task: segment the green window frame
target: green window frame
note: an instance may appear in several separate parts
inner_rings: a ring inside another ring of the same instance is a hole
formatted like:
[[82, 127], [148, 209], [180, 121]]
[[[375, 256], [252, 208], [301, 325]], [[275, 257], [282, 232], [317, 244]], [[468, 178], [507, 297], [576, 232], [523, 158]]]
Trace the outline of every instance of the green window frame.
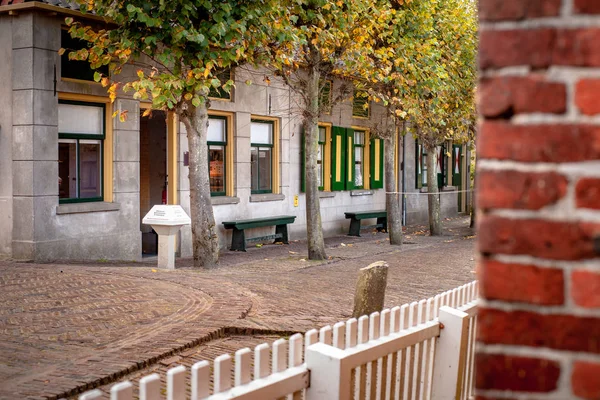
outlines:
[[318, 190], [324, 190], [325, 174], [325, 164], [324, 166], [325, 158], [325, 154], [326, 132], [326, 128], [322, 126], [318, 127], [319, 132], [318, 145], [317, 164], [317, 168], [320, 169], [320, 181], [318, 186]]
[[[221, 196], [226, 196], [227, 180], [227, 142], [228, 122], [226, 117], [222, 116], [211, 116], [209, 118], [208, 138], [207, 142], [208, 148], [208, 158], [209, 178], [212, 197]], [[211, 121], [220, 123], [212, 125], [221, 127], [221, 132], [211, 132]], [[221, 138], [217, 137], [221, 134]]]
[[[59, 203], [71, 203], [103, 201], [104, 193], [103, 183], [104, 179], [104, 141], [106, 134], [105, 118], [106, 112], [106, 106], [102, 103], [92, 103], [60, 100], [59, 105], [59, 132], [58, 136], [59, 158]], [[67, 116], [68, 112], [77, 112], [79, 121], [89, 121], [94, 119], [85, 117], [85, 109], [80, 107], [96, 108], [100, 111], [97, 122], [101, 125], [95, 129], [90, 126], [73, 127], [78, 123]], [[91, 158], [95, 152], [91, 149], [95, 146], [97, 147], [95, 160]], [[74, 171], [76, 176], [71, 176]]]
[[427, 152], [424, 146], [417, 140], [415, 143], [415, 151], [416, 177], [416, 181], [415, 188], [419, 189], [427, 185]]
[[366, 131], [362, 130], [354, 129], [352, 131], [353, 140], [350, 142], [352, 146], [352, 162], [353, 170], [351, 179], [349, 179], [349, 186], [353, 189], [363, 189], [365, 185], [365, 159], [366, 154], [365, 149]]
[[[273, 183], [273, 151], [275, 136], [275, 125], [274, 121], [253, 119], [251, 121], [251, 194], [257, 194], [272, 193]], [[264, 127], [270, 127], [265, 134]], [[261, 162], [262, 158], [266, 159]]]
[[78, 50], [89, 47], [89, 44], [85, 41], [80, 39], [72, 38], [67, 29], [61, 29], [61, 47], [65, 49], [65, 51], [61, 56], [61, 69], [60, 74], [61, 78], [89, 81], [94, 81], [94, 72], [97, 71], [107, 76], [109, 72], [107, 65], [101, 67], [96, 70], [92, 69], [89, 62], [77, 60], [69, 60], [69, 52]]
[[366, 92], [362, 91], [354, 90], [352, 102], [352, 113], [353, 117], [368, 119], [370, 118], [370, 108], [368, 96]]

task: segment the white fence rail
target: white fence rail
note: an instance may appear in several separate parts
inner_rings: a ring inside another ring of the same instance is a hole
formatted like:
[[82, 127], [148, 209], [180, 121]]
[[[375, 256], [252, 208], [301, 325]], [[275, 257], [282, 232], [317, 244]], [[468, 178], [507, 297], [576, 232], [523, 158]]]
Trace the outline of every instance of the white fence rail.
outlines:
[[[447, 399], [470, 400], [473, 396], [474, 373], [473, 369], [476, 322], [477, 283], [473, 282], [429, 299], [376, 313], [307, 332], [304, 336], [297, 334], [286, 340], [277, 340], [271, 345], [261, 344], [252, 351], [246, 348], [236, 352], [234, 360], [230, 355], [219, 356], [214, 361], [211, 378], [210, 364], [205, 360], [192, 366], [189, 387], [185, 367], [174, 367], [167, 372], [167, 400], [207, 400], [228, 399], [265, 400], [269, 399], [302, 400], [364, 399], [377, 400], [399, 399], [408, 400]], [[162, 398], [159, 374], [153, 374], [140, 379], [139, 400], [157, 400]], [[134, 398], [133, 385], [127, 381], [112, 386], [111, 400], [130, 400]], [[80, 400], [98, 399], [103, 396], [101, 391], [95, 390], [79, 396]]]

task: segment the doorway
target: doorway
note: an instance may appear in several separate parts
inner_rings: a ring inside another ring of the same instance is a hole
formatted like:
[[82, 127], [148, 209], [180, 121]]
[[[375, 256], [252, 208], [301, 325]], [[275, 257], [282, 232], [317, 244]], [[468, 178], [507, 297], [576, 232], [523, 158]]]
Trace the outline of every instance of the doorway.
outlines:
[[163, 111], [153, 110], [149, 116], [140, 115], [140, 147], [139, 151], [140, 157], [140, 227], [142, 234], [142, 256], [153, 256], [158, 254], [158, 236], [149, 225], [142, 224], [141, 221], [154, 205], [167, 203], [167, 114]]

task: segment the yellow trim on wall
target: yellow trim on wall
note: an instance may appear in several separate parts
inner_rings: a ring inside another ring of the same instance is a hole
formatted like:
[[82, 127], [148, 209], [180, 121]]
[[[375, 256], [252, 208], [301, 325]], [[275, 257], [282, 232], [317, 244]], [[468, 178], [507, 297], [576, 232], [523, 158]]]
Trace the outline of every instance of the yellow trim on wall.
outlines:
[[375, 139], [375, 147], [374, 152], [375, 156], [374, 165], [375, 174], [374, 179], [379, 182], [381, 173], [380, 168], [380, 143], [381, 139], [377, 139], [376, 141]]
[[225, 192], [226, 196], [235, 196], [234, 173], [234, 144], [235, 146], [234, 137], [234, 131], [233, 127], [234, 119], [234, 113], [214, 110], [208, 110], [208, 116], [216, 116], [225, 117], [227, 122], [227, 129], [226, 136], [227, 142], [225, 158], [226, 156], [226, 183]]
[[74, 93], [58, 92], [58, 99], [61, 100], [97, 103], [101, 103], [105, 104], [105, 138], [103, 142], [103, 201], [108, 202], [113, 202], [114, 195], [113, 180], [114, 141], [113, 128], [113, 121], [112, 114], [114, 109], [109, 97], [98, 96]]
[[178, 119], [176, 113], [172, 111], [167, 111], [167, 168], [168, 182], [167, 203], [170, 205], [174, 205], [178, 204], [178, 186], [179, 181], [178, 174], [178, 129]]
[[273, 148], [272, 173], [272, 193], [277, 194], [281, 193], [280, 164], [280, 145], [281, 147], [280, 119], [276, 117], [271, 117], [251, 114], [251, 120], [255, 120], [272, 121], [274, 126]]
[[336, 169], [336, 182], [341, 182], [341, 173], [342, 167], [341, 163], [342, 141], [342, 137], [337, 135], [336, 140], [336, 164], [337, 162]]
[[[110, 98], [108, 97], [83, 94], [63, 92], [58, 92], [58, 99], [61, 100], [76, 101], [85, 102], [106, 103], [111, 103]], [[112, 113], [111, 116], [112, 118]]]
[[[319, 126], [324, 127], [326, 132], [323, 159], [324, 176], [323, 189], [324, 192], [331, 192], [331, 135], [332, 123], [319, 123]], [[338, 174], [340, 173], [338, 168]]]

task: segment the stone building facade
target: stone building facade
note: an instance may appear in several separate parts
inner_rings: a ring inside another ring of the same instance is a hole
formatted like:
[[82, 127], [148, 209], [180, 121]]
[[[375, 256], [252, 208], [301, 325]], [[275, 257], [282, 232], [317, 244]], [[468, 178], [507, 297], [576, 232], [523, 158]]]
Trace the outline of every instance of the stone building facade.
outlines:
[[[105, 259], [136, 260], [156, 250], [156, 238], [151, 229], [140, 221], [154, 203], [180, 204], [189, 211], [188, 150], [185, 130], [172, 113], [154, 110], [149, 117], [142, 114], [150, 105], [121, 95], [111, 104], [104, 88], [85, 75], [86, 65], [77, 65], [57, 53], [70, 38], [64, 27], [64, 16], [80, 14], [63, 1], [34, 2], [3, 0], [0, 7], [0, 65], [5, 81], [0, 87], [0, 255], [37, 261], [67, 259]], [[268, 85], [264, 80], [265, 72], [240, 67], [232, 72], [237, 85], [232, 94], [211, 100], [210, 167], [213, 208], [218, 226], [225, 220], [255, 218], [272, 215], [297, 215], [296, 221], [290, 228], [291, 239], [303, 239], [306, 232], [304, 198], [302, 190], [302, 128], [292, 92], [274, 77]], [[382, 109], [372, 106], [368, 115], [357, 116], [351, 100], [335, 107], [321, 118], [323, 187], [321, 206], [325, 235], [347, 233], [348, 223], [343, 212], [385, 208], [381, 142], [369, 136], [369, 126], [372, 120], [382, 118]], [[423, 176], [417, 173], [425, 161], [413, 137], [400, 138], [397, 159], [398, 187], [415, 195], [406, 195], [405, 222], [410, 224], [427, 222], [427, 198], [422, 194]], [[461, 152], [456, 160], [445, 156], [445, 190], [451, 191], [468, 183], [468, 156], [462, 147], [457, 147]], [[442, 194], [443, 216], [452, 216], [467, 209], [468, 199], [455, 193]], [[191, 230], [185, 227], [180, 234], [178, 246], [180, 256], [191, 256]], [[342, 165], [332, 137], [345, 135], [343, 153], [353, 157], [350, 165]], [[351, 179], [342, 186], [333, 185], [335, 167]], [[230, 232], [219, 229], [221, 245], [224, 249], [230, 241]], [[127, 120], [112, 118], [113, 111], [127, 111]], [[451, 174], [454, 166], [462, 173], [462, 180]], [[243, 84], [248, 78], [254, 82], [250, 86]], [[132, 67], [123, 74], [135, 74]]]

